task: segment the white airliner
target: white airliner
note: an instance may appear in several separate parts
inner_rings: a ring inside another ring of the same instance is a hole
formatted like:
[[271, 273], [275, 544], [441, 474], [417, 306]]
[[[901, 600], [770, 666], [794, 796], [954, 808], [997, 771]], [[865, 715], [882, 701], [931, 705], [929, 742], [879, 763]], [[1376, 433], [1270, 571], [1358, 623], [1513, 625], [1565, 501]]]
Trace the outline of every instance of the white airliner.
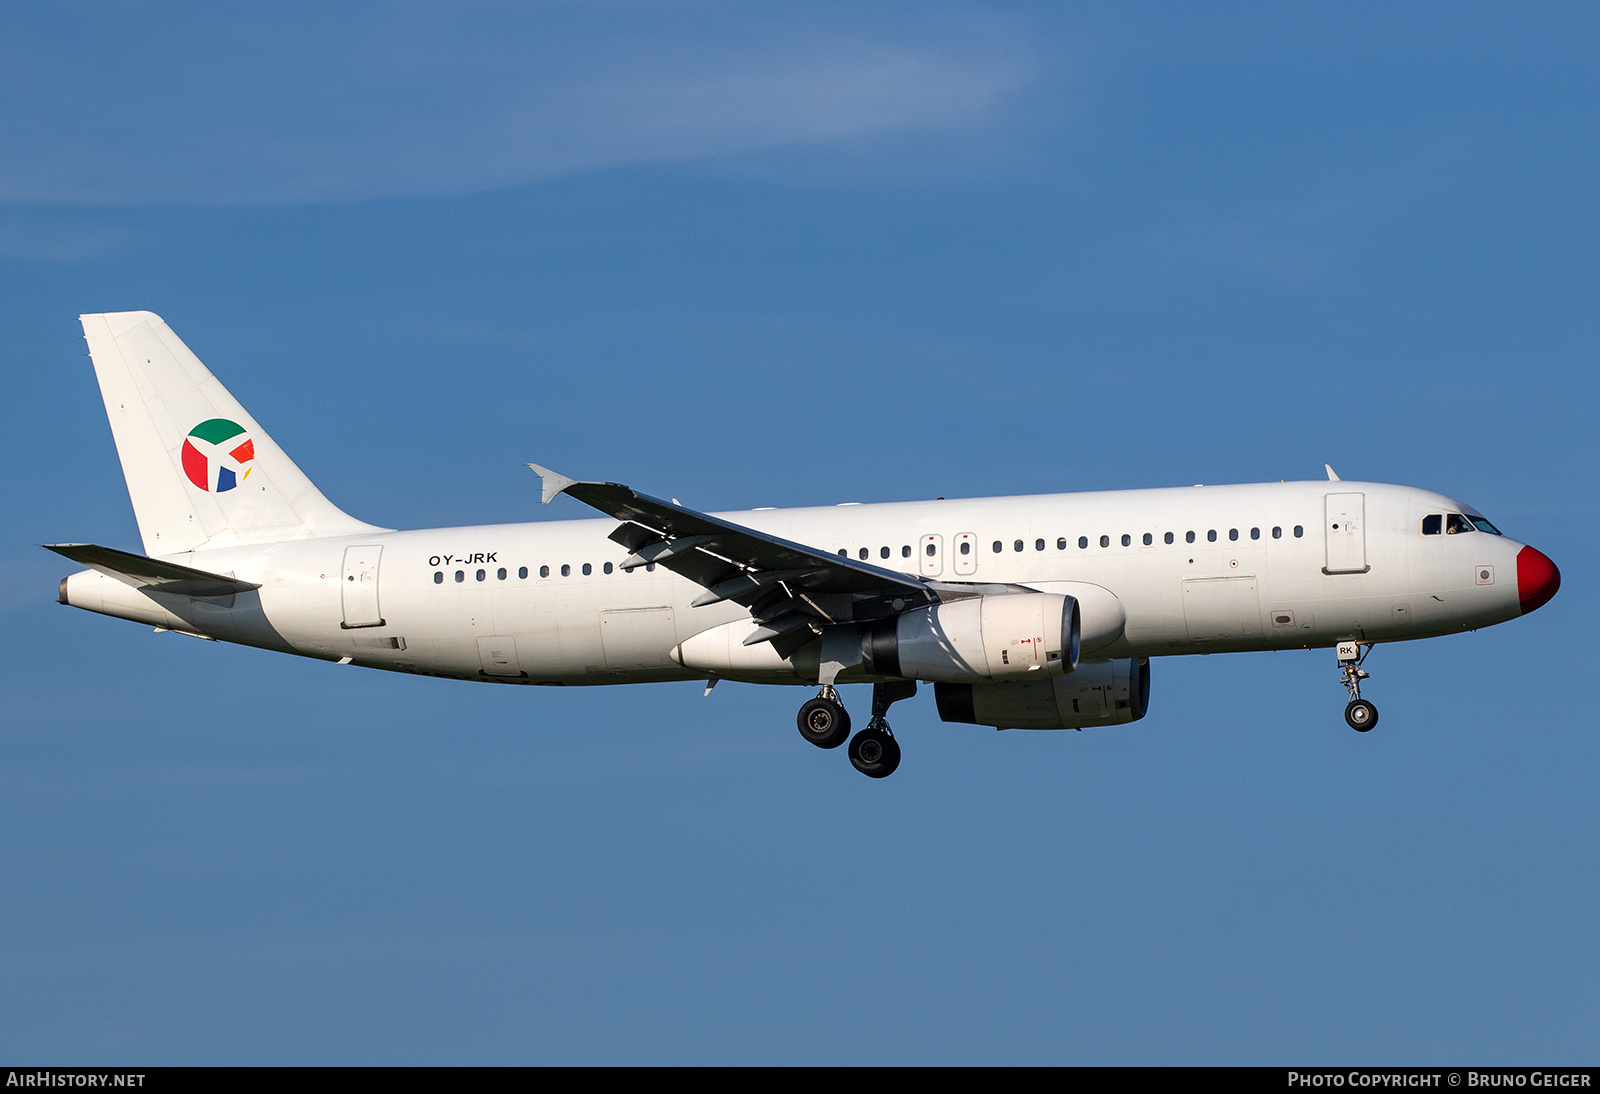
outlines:
[[[1377, 709], [1359, 693], [1372, 644], [1475, 630], [1531, 612], [1556, 595], [1560, 574], [1545, 554], [1505, 536], [1469, 505], [1423, 489], [1363, 482], [1315, 481], [703, 513], [613, 483], [576, 481], [539, 466], [545, 503], [564, 492], [604, 514], [600, 519], [399, 531], [366, 525], [333, 506], [156, 314], [124, 311], [81, 318], [143, 541], [144, 555], [79, 543], [49, 548], [89, 568], [60, 581], [59, 602], [177, 632], [370, 668], [504, 684], [588, 685], [697, 679], [819, 687], [798, 713], [800, 734], [822, 749], [845, 743], [853, 766], [875, 778], [895, 771], [901, 753], [885, 719], [889, 705], [932, 681], [941, 719], [1002, 728], [1071, 729], [1136, 722], [1148, 709], [1152, 656], [1331, 646], [1350, 697], [1345, 720], [1359, 732], [1376, 725]], [[872, 682], [872, 721], [853, 738], [835, 684]]]

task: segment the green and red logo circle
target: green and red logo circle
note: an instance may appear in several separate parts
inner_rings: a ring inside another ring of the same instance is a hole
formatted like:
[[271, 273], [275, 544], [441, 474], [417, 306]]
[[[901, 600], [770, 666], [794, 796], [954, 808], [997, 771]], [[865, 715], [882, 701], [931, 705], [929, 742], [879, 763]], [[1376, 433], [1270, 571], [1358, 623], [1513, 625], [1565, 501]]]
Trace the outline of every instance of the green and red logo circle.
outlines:
[[191, 429], [182, 446], [181, 456], [183, 469], [189, 480], [201, 490], [220, 493], [233, 489], [247, 478], [251, 471], [255, 453], [253, 441], [242, 426], [228, 419], [214, 418], [202, 422]]

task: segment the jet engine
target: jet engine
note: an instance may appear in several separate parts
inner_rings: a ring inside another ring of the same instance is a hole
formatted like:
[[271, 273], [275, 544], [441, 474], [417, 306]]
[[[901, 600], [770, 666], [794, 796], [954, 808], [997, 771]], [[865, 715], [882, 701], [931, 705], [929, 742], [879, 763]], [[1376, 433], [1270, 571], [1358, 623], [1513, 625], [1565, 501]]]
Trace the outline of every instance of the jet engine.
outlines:
[[876, 622], [861, 638], [865, 670], [874, 675], [933, 681], [952, 681], [1040, 679], [1070, 673], [1077, 665], [1081, 632], [1079, 608], [1075, 598], [1058, 594], [1021, 593], [992, 595], [937, 604]]
[[1075, 598], [1079, 604], [1081, 624], [1081, 649], [1091, 656], [1123, 637], [1126, 621], [1126, 612], [1118, 597], [1108, 589], [1092, 583], [1077, 581], [1048, 581], [1031, 583], [1026, 587], [1042, 593], [1055, 593]]
[[942, 720], [1016, 729], [1079, 729], [1089, 726], [1126, 724], [1141, 719], [1148, 710], [1150, 675], [1148, 658], [1082, 663], [1069, 675], [1043, 679], [1026, 679], [988, 683], [935, 683], [938, 711]]

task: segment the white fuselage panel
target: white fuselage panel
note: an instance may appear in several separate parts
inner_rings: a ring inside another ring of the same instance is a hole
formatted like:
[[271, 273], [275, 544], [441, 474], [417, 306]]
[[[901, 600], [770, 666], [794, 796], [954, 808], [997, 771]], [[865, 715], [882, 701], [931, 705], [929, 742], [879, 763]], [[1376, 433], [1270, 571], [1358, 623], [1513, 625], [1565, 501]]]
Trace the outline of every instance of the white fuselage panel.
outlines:
[[[1484, 533], [1423, 536], [1423, 516], [1463, 510], [1453, 499], [1408, 487], [1352, 482], [1298, 482], [733, 512], [717, 516], [763, 532], [913, 575], [945, 581], [1021, 585], [1052, 591], [1052, 583], [1075, 583], [1085, 614], [1085, 656], [1096, 659], [1333, 645], [1344, 638], [1376, 641], [1423, 637], [1490, 625], [1519, 615], [1515, 541]], [[375, 533], [185, 553], [170, 560], [261, 585], [229, 605], [172, 597], [159, 602], [92, 571], [69, 579], [73, 604], [216, 638], [385, 669], [500, 682], [595, 684], [705, 677], [676, 663], [673, 650], [695, 636], [749, 616], [737, 603], [690, 607], [703, 589], [662, 567], [621, 570], [627, 550], [608, 539], [617, 521], [605, 519]], [[805, 670], [752, 656], [742, 678], [805, 683]], [[1086, 628], [1100, 627], [1097, 649]]]

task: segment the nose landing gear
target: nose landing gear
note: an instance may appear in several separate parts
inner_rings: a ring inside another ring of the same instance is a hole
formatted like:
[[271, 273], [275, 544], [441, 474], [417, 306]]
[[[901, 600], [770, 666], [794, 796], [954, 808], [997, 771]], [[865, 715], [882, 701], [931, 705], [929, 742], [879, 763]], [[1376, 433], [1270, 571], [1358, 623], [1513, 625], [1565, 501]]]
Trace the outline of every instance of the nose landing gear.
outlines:
[[1345, 719], [1350, 727], [1359, 732], [1366, 732], [1376, 725], [1378, 718], [1378, 713], [1374, 704], [1364, 699], [1355, 699], [1348, 704], [1345, 713]]
[[1351, 642], [1338, 642], [1337, 651], [1343, 683], [1352, 698], [1345, 710], [1345, 720], [1350, 727], [1358, 732], [1368, 732], [1378, 723], [1378, 712], [1375, 705], [1360, 697], [1360, 681], [1369, 678], [1370, 674], [1360, 667], [1373, 647], [1371, 643]]

